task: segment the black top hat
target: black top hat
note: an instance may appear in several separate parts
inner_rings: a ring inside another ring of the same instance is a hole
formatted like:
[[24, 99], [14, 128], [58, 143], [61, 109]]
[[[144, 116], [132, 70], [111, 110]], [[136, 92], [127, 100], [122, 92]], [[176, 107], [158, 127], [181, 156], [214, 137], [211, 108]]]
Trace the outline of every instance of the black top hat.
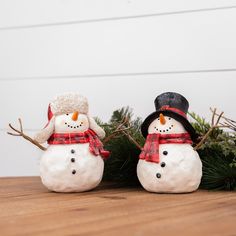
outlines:
[[189, 106], [189, 104], [186, 98], [180, 94], [172, 92], [168, 92], [164, 93], [160, 94], [162, 95], [157, 96], [154, 102], [156, 110], [156, 111], [150, 114], [144, 121], [141, 126], [141, 131], [145, 139], [148, 134], [148, 130], [149, 126], [152, 122], [154, 120], [159, 117], [160, 113], [167, 116], [174, 118], [182, 124], [186, 130], [190, 135], [193, 141], [195, 141], [197, 137], [197, 135], [194, 129], [190, 123], [187, 119], [187, 114]]

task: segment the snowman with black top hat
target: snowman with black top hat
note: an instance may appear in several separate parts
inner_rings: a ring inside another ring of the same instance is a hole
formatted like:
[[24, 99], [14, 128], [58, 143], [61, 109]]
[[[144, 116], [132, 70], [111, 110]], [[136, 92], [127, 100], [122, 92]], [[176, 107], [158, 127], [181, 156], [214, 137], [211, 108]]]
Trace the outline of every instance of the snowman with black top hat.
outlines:
[[194, 129], [187, 119], [187, 113], [189, 106], [189, 104], [185, 97], [177, 93], [171, 92], [167, 92], [157, 96], [154, 102], [156, 110], [145, 119], [141, 127], [142, 134], [147, 139], [140, 155], [140, 159], [137, 166], [137, 174], [140, 182], [147, 191], [161, 193], [182, 193], [195, 191], [198, 187], [200, 183], [202, 175], [202, 164], [198, 154], [192, 147], [192, 143], [198, 137]]

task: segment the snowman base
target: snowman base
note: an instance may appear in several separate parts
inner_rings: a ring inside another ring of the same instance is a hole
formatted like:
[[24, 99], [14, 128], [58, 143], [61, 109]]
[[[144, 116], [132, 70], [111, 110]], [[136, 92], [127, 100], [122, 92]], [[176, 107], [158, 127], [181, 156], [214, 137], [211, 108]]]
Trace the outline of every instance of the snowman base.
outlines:
[[41, 158], [40, 165], [40, 174], [43, 185], [51, 191], [58, 192], [82, 192], [91, 190], [98, 186], [102, 179], [104, 167], [104, 162], [101, 156], [94, 156], [89, 150], [89, 143], [83, 144], [59, 145], [50, 145]]
[[169, 176], [167, 180], [163, 180], [165, 178], [163, 175], [162, 179], [163, 178], [161, 181], [158, 174], [157, 173], [153, 179], [147, 179], [146, 175], [144, 173], [140, 173], [139, 169], [141, 168], [143, 169], [147, 167], [148, 168], [146, 164], [151, 164], [149, 163], [143, 163], [147, 161], [140, 160], [138, 165], [138, 169], [137, 172], [138, 178], [141, 184], [146, 191], [156, 193], [189, 193], [193, 192], [197, 190], [199, 186], [201, 177], [198, 178], [194, 180], [192, 179], [184, 179], [184, 176], [182, 180], [178, 179], [178, 180], [173, 176], [174, 177]]
[[160, 147], [160, 154], [168, 150], [168, 155], [162, 155], [159, 163], [149, 162], [145, 160], [139, 160], [137, 167], [137, 175], [140, 182], [144, 189], [150, 192], [161, 193], [189, 193], [197, 190], [200, 184], [202, 175], [202, 165], [201, 161], [197, 152], [193, 150], [192, 146], [187, 144], [161, 144]]

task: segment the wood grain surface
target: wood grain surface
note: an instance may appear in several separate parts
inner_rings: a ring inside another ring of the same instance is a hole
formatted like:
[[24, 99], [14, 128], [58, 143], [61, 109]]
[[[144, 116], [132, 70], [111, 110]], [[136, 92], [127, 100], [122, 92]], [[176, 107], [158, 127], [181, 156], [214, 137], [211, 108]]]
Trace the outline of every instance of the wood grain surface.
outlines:
[[102, 184], [96, 189], [90, 192], [65, 194], [49, 192], [41, 183], [39, 177], [22, 177], [18, 178], [0, 178], [0, 236], [16, 235], [20, 235], [24, 236], [29, 235], [98, 235], [135, 235], [139, 236], [146, 235], [209, 235], [220, 236], [227, 235], [231, 236], [236, 235], [236, 194], [233, 192], [215, 192], [204, 191], [200, 190], [194, 193], [188, 194], [157, 194], [149, 193], [140, 188], [120, 188], [111, 183], [106, 183]]

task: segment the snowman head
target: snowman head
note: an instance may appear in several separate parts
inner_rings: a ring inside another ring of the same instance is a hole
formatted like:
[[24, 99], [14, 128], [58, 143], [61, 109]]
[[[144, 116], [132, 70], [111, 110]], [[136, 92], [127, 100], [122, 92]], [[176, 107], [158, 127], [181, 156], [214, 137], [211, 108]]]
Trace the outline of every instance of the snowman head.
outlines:
[[186, 131], [182, 124], [180, 122], [173, 118], [169, 116], [165, 116], [161, 113], [160, 113], [158, 118], [154, 119], [151, 123], [148, 128], [148, 134], [156, 133], [163, 134], [170, 134], [185, 133]]
[[167, 134], [173, 134], [186, 133], [186, 132], [190, 135], [192, 140], [195, 141], [198, 137], [197, 133], [192, 125], [188, 120], [187, 116], [189, 105], [188, 101], [183, 95], [173, 92], [166, 92], [157, 96], [154, 102], [155, 107], [155, 111], [148, 115], [144, 121], [141, 126], [141, 131], [144, 137], [146, 138], [148, 134], [154, 133]]
[[80, 112], [76, 111], [72, 113], [68, 113], [56, 116], [55, 119], [55, 128], [54, 128], [56, 133], [73, 133], [84, 132], [88, 130], [90, 126], [88, 117], [84, 114], [80, 114], [78, 113]]
[[105, 137], [105, 132], [88, 113], [88, 103], [86, 98], [76, 93], [71, 93], [67, 94], [61, 95], [57, 97], [49, 104], [48, 113], [48, 117], [49, 121], [45, 128], [35, 135], [35, 140], [41, 143], [46, 142], [53, 133], [81, 133], [91, 129], [101, 138]]

